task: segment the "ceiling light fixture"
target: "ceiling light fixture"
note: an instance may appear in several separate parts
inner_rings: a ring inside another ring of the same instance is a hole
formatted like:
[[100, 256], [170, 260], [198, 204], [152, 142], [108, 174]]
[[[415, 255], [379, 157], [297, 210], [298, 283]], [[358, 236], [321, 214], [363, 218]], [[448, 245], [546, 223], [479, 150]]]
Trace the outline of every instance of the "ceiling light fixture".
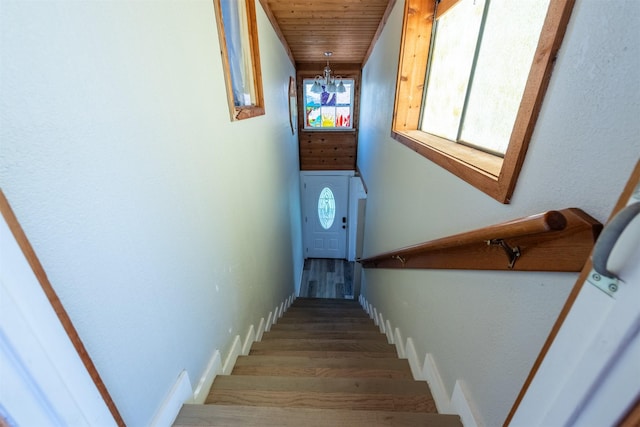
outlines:
[[334, 92], [343, 93], [347, 91], [342, 81], [342, 77], [338, 76], [332, 76], [328, 58], [332, 56], [332, 52], [328, 51], [323, 53], [327, 59], [327, 64], [323, 71], [323, 76], [319, 75], [315, 77], [315, 81], [310, 90], [314, 93], [321, 93], [324, 91], [331, 93], [336, 93]]

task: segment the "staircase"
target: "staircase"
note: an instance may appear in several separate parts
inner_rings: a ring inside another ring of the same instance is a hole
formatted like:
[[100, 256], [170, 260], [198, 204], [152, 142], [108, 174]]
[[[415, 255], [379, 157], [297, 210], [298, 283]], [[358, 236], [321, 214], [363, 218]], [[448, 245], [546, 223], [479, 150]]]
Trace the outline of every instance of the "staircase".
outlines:
[[415, 426], [462, 427], [459, 416], [437, 414], [434, 402], [426, 383], [414, 381], [407, 360], [397, 359], [395, 347], [389, 344], [357, 302], [351, 300], [298, 298], [271, 331], [265, 333], [261, 341], [254, 343], [248, 356], [239, 356], [231, 375], [217, 376], [204, 405], [184, 405], [173, 426], [350, 426]]

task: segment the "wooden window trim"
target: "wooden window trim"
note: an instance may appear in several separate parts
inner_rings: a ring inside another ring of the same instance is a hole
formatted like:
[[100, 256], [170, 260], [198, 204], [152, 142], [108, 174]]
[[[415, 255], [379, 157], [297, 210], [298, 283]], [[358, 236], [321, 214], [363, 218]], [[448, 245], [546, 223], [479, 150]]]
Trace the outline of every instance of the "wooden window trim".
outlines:
[[246, 0], [247, 19], [249, 31], [249, 46], [251, 51], [252, 63], [252, 71], [256, 95], [256, 105], [248, 106], [236, 106], [234, 102], [231, 73], [227, 49], [227, 45], [221, 8], [220, 0], [213, 0], [214, 5], [216, 22], [220, 43], [220, 49], [223, 65], [227, 98], [230, 115], [232, 121], [242, 120], [263, 115], [265, 114], [259, 47], [258, 34], [256, 17], [255, 2], [252, 0]]
[[[391, 136], [395, 139], [502, 203], [509, 203], [515, 187], [551, 75], [552, 68], [566, 30], [575, 0], [551, 0], [540, 37], [508, 147], [503, 158], [420, 131], [419, 124], [435, 4], [433, 0], [406, 0], [405, 7], [394, 111]], [[443, 1], [450, 8], [456, 1]]]

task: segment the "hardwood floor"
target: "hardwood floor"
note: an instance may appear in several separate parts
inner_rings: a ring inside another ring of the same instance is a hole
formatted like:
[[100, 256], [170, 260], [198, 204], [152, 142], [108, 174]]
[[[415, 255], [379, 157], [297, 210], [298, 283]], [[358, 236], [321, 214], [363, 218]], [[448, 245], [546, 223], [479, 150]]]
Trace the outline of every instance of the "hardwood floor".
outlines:
[[305, 260], [300, 292], [300, 297], [316, 298], [327, 298], [350, 299], [354, 299], [353, 282], [354, 262], [350, 262], [342, 259], [327, 259], [309, 258]]

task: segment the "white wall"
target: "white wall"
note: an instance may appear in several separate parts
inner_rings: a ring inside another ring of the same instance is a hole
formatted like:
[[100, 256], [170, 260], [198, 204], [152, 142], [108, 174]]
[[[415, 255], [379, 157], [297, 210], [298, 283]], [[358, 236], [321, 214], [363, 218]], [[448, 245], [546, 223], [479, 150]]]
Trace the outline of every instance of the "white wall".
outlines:
[[[637, 42], [637, 29], [640, 22], [640, 3], [632, 0], [617, 3], [603, 15], [601, 1], [579, 0], [576, 4], [519, 180], [510, 205], [501, 204], [390, 138], [390, 130], [404, 1], [397, 2], [384, 31], [363, 71], [358, 164], [368, 188], [364, 256], [552, 209], [578, 206], [602, 222], [606, 220], [640, 153], [640, 82], [637, 72], [640, 66], [640, 48]], [[413, 338], [419, 354], [432, 353], [450, 396], [457, 379], [464, 383], [481, 425], [493, 426], [502, 424], [577, 275], [572, 273], [533, 273], [418, 270], [408, 271], [369, 269], [364, 272], [363, 295], [407, 336]]]
[[257, 8], [263, 78], [267, 115], [231, 124], [229, 119], [213, 5], [210, 0], [109, 1], [91, 2], [2, 0], [0, 11], [0, 184], [58, 293], [126, 423], [131, 426], [147, 425], [183, 368], [196, 385], [215, 348], [225, 354], [236, 335], [243, 334], [291, 293], [302, 268], [297, 142], [289, 129], [287, 85], [294, 70], [259, 4]]

